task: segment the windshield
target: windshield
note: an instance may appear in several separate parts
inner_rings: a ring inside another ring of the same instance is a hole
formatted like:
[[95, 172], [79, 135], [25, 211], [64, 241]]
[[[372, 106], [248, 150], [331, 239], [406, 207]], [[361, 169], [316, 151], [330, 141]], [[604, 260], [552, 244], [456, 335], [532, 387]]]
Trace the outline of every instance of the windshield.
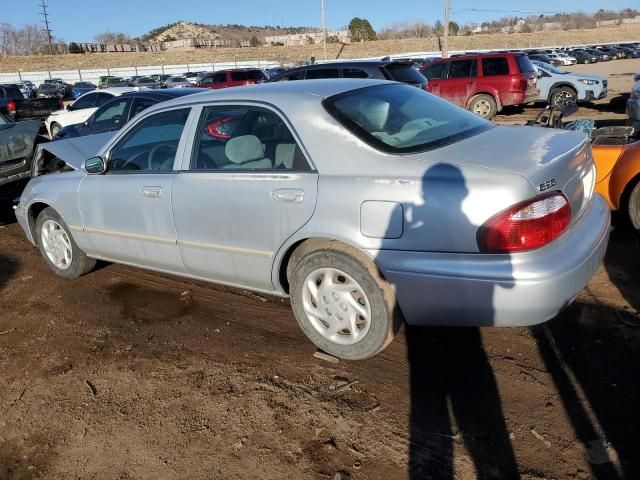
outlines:
[[533, 63], [540, 68], [548, 72], [555, 74], [568, 74], [569, 72], [553, 66], [553, 65], [538, 61], [534, 61]]
[[187, 79], [183, 77], [172, 77], [171, 76], [170, 81], [175, 82], [187, 82]]
[[417, 88], [404, 84], [385, 84], [353, 90], [326, 99], [323, 103], [328, 112], [353, 133], [369, 144], [384, 151], [395, 153], [408, 153], [428, 150], [446, 145], [485, 131], [493, 127], [493, 124], [470, 112]]
[[400, 64], [390, 64], [386, 66], [386, 71], [390, 77], [390, 79], [395, 81], [415, 85], [421, 85], [426, 83], [426, 78], [417, 70], [410, 65]]

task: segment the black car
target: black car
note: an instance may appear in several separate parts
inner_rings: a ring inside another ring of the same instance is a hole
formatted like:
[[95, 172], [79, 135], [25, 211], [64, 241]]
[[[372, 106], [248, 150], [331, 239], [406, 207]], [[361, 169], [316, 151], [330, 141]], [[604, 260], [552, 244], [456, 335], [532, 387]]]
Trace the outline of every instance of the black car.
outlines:
[[575, 58], [578, 64], [587, 64], [594, 63], [598, 62], [598, 57], [590, 54], [582, 50], [572, 50], [567, 52], [570, 56]]
[[364, 61], [336, 62], [310, 65], [292, 69], [267, 81], [270, 82], [332, 78], [366, 78], [388, 80], [392, 80], [413, 85], [422, 88], [426, 88], [427, 80], [422, 74], [413, 67], [413, 62], [409, 61], [382, 61]]
[[530, 60], [534, 60], [542, 62], [553, 65], [554, 66], [562, 66], [562, 62], [559, 60], [550, 57], [545, 54], [541, 53], [528, 53], [528, 56]]
[[59, 130], [52, 140], [57, 140], [101, 133], [118, 130], [139, 113], [151, 106], [161, 102], [195, 93], [202, 93], [203, 89], [193, 88], [179, 88], [175, 89], [149, 90], [125, 93], [104, 104], [90, 116], [88, 120], [81, 124], [69, 125]]

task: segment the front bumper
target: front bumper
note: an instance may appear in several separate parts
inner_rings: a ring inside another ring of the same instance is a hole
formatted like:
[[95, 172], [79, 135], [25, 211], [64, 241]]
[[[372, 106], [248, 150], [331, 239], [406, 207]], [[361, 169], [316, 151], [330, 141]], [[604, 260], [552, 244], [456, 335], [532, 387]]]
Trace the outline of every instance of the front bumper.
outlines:
[[381, 270], [396, 292], [398, 304], [407, 323], [414, 325], [474, 326], [526, 326], [541, 323], [552, 318], [568, 305], [587, 284], [598, 269], [604, 256], [608, 242], [610, 227], [610, 212], [601, 196], [595, 195], [590, 205], [577, 222], [564, 234], [550, 245], [534, 251], [512, 254], [469, 254], [392, 251], [371, 252]]

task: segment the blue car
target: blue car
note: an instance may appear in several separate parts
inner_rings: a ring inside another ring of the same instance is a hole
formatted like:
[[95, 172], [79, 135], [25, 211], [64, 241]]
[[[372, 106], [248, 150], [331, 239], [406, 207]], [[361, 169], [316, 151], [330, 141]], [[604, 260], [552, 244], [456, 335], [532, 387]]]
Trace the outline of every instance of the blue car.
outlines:
[[82, 95], [91, 91], [96, 90], [97, 86], [90, 82], [77, 82], [73, 84], [72, 91], [72, 99], [76, 99]]

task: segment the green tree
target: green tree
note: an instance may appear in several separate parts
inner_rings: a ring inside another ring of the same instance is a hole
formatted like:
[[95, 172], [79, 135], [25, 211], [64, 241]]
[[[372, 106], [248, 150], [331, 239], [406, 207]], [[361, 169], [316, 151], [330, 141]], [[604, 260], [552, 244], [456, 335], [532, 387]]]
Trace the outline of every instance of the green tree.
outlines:
[[449, 24], [449, 34], [452, 36], [457, 36], [460, 30], [460, 28], [458, 24], [456, 22], [450, 21]]
[[433, 29], [435, 34], [439, 36], [443, 34], [444, 28], [443, 23], [439, 20], [437, 20], [434, 24], [434, 25]]
[[358, 41], [367, 41], [376, 39], [376, 34], [373, 28], [368, 20], [363, 18], [354, 17], [350, 22], [348, 28], [351, 34], [352, 39]]
[[250, 45], [253, 47], [257, 47], [262, 45], [259, 39], [255, 36], [255, 35], [251, 37], [250, 41]]

